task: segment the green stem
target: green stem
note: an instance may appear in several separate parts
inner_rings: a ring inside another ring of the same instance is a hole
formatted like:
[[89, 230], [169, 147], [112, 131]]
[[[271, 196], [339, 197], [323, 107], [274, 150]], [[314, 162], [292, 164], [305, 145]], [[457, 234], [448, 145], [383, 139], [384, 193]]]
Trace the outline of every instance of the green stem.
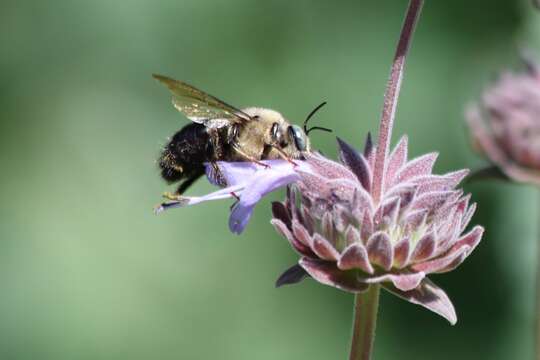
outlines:
[[380, 285], [376, 284], [370, 286], [367, 291], [357, 294], [355, 298], [354, 317], [352, 340], [350, 355], [349, 360], [369, 360], [371, 357], [375, 335], [380, 289]]
[[[536, 311], [535, 316], [535, 347], [536, 352], [535, 359], [540, 360], [540, 225], [537, 228], [539, 238], [537, 239], [535, 244], [536, 248], [536, 275], [535, 283], [536, 281], [535, 308]], [[540, 215], [540, 206], [537, 211], [537, 216]]]

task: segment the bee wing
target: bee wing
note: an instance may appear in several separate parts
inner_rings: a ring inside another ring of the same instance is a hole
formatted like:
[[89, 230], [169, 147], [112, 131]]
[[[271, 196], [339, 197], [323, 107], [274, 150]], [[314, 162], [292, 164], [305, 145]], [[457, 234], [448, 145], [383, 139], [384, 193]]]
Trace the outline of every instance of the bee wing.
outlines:
[[168, 87], [173, 95], [172, 102], [176, 109], [186, 115], [191, 121], [202, 124], [210, 128], [217, 128], [236, 123], [241, 124], [251, 120], [251, 117], [240, 110], [186, 83], [163, 76], [154, 74], [153, 77]]

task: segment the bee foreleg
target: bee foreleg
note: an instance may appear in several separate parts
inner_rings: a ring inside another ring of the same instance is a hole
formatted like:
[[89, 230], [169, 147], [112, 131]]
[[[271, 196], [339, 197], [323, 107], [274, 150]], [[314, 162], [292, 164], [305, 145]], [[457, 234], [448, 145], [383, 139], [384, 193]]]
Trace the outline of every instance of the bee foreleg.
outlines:
[[299, 165], [293, 161], [280, 147], [274, 144], [271, 144], [271, 145], [278, 153], [282, 158], [290, 163], [295, 167]]
[[197, 180], [203, 175], [204, 175], [204, 168], [200, 168], [195, 171], [188, 176], [179, 186], [176, 192], [177, 196], [182, 194]]
[[245, 153], [240, 147], [238, 144], [233, 142], [231, 145], [236, 152], [247, 160], [255, 163], [266, 168], [270, 168], [270, 166], [262, 162], [254, 157], [250, 155]]
[[227, 186], [227, 182], [221, 171], [216, 161], [211, 161], [212, 171], [212, 172], [208, 174], [208, 176], [212, 181], [221, 186]]

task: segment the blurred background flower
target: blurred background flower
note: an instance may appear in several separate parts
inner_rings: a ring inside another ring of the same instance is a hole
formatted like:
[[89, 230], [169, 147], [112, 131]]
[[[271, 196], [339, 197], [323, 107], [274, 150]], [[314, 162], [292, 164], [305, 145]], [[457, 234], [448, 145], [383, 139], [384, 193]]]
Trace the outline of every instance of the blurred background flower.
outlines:
[[[169, 189], [160, 178], [156, 160], [167, 137], [188, 121], [170, 107], [170, 98], [150, 76], [156, 71], [187, 81], [236, 106], [262, 106], [276, 109], [298, 124], [318, 102], [329, 101], [317, 121], [351, 144], [358, 144], [367, 131], [376, 131], [385, 83], [407, 1], [284, 1], [258, 2], [238, 0], [223, 2], [195, 0], [123, 1], [2, 1], [0, 16], [1, 189], [0, 219], [0, 352], [2, 359], [220, 359], [313, 359], [346, 358], [349, 346], [352, 295], [310, 282], [277, 291], [272, 285], [281, 271], [298, 259], [268, 222], [270, 200], [258, 206], [242, 238], [228, 232], [229, 209], [219, 201], [155, 216], [151, 208], [160, 200], [155, 195]], [[433, 277], [451, 296], [461, 318], [454, 328], [420, 307], [408, 306], [395, 297], [383, 296], [377, 330], [386, 336], [376, 339], [376, 359], [469, 359], [481, 354], [488, 359], [532, 358], [532, 297], [536, 193], [522, 187], [491, 183], [467, 186], [479, 206], [473, 221], [489, 229], [473, 257], [450, 275]], [[514, 40], [518, 36], [533, 48], [540, 47], [540, 21], [527, 0], [456, 0], [427, 2], [415, 37], [399, 106], [395, 134], [407, 133], [414, 141], [409, 150], [411, 158], [435, 150], [441, 153], [435, 168], [436, 174], [480, 164], [484, 161], [471, 152], [461, 110], [500, 69], [516, 62]], [[313, 145], [335, 160], [335, 137], [314, 132], [311, 137]], [[210, 193], [212, 186], [200, 180], [188, 195]], [[525, 241], [508, 246], [517, 233]], [[441, 349], [441, 338], [445, 344], [461, 344]], [[412, 346], [420, 337], [423, 346]]]
[[[497, 168], [493, 173], [501, 172], [507, 177], [515, 181], [529, 183], [540, 186], [540, 67], [533, 61], [526, 60], [525, 69], [519, 72], [505, 71], [494, 85], [486, 90], [478, 104], [471, 105], [467, 111], [467, 117], [475, 147]], [[480, 173], [487, 173], [486, 169]]]

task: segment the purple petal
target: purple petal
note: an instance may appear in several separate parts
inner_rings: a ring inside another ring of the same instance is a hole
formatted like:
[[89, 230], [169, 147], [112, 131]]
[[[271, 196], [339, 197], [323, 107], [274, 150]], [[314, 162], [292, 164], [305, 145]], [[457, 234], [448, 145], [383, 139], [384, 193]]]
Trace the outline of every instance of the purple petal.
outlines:
[[349, 225], [345, 231], [345, 237], [346, 243], [347, 245], [351, 245], [357, 243], [362, 243], [360, 233], [356, 228], [351, 225]]
[[390, 155], [386, 171], [386, 180], [385, 185], [387, 188], [393, 184], [395, 176], [400, 168], [406, 163], [408, 150], [408, 139], [406, 135], [400, 139], [398, 144]]
[[304, 245], [308, 247], [311, 247], [313, 242], [311, 237], [309, 233], [305, 227], [296, 220], [294, 220], [292, 226], [293, 234], [296, 239]]
[[280, 287], [284, 285], [295, 284], [300, 282], [309, 276], [305, 270], [299, 264], [295, 264], [287, 270], [280, 276], [276, 282], [275, 286]]
[[419, 179], [416, 179], [414, 182], [419, 185], [418, 192], [420, 193], [438, 191], [450, 190], [454, 188], [468, 175], [469, 171], [468, 169], [463, 169], [443, 175], [428, 175]]
[[467, 226], [469, 224], [476, 209], [476, 203], [473, 203], [467, 210], [462, 219], [461, 230], [460, 232], [463, 232]]
[[411, 250], [410, 241], [408, 237], [401, 239], [395, 246], [394, 249], [394, 261], [393, 265], [398, 268], [402, 268], [408, 265], [411, 255]]
[[313, 237], [313, 242], [312, 249], [318, 257], [324, 260], [337, 261], [339, 254], [332, 244], [326, 239], [320, 235], [316, 233]]
[[454, 212], [449, 217], [436, 231], [439, 238], [437, 240], [437, 255], [441, 254], [447, 251], [456, 242], [459, 235], [461, 231], [461, 225], [463, 213], [463, 210], [457, 207], [456, 207]]
[[374, 230], [374, 226], [372, 217], [370, 215], [370, 211], [366, 209], [363, 214], [363, 217], [361, 221], [361, 226], [360, 230], [361, 238], [365, 241], [367, 242]]
[[313, 234], [314, 230], [314, 221], [312, 216], [308, 208], [304, 206], [302, 206], [301, 213], [302, 213], [303, 223], [304, 226], [309, 233], [309, 234]]
[[346, 167], [334, 161], [328, 159], [318, 154], [314, 153], [310, 153], [305, 156], [307, 161], [314, 172], [327, 179], [346, 179], [352, 181], [357, 181], [357, 177]]
[[409, 291], [417, 288], [425, 277], [425, 273], [421, 272], [416, 273], [395, 273], [397, 274], [390, 273], [378, 276], [370, 277], [366, 277], [363, 281], [369, 284], [373, 284], [386, 282], [390, 282], [398, 289], [402, 291]]
[[429, 211], [426, 209], [421, 209], [419, 210], [409, 211], [405, 217], [402, 223], [402, 227], [406, 225], [415, 228], [419, 226], [424, 222], [427, 217], [427, 215]]
[[398, 196], [393, 198], [387, 199], [384, 203], [380, 205], [375, 215], [375, 219], [382, 219], [381, 223], [385, 225], [385, 226], [389, 226], [396, 223], [399, 213], [401, 200]]
[[274, 218], [276, 218], [280, 220], [284, 223], [290, 228], [291, 226], [291, 218], [287, 208], [286, 207], [282, 202], [272, 202], [272, 213]]
[[430, 153], [412, 160], [402, 167], [396, 175], [397, 182], [401, 182], [417, 177], [430, 174], [433, 166], [438, 156], [438, 153]]
[[[298, 180], [300, 177], [295, 171], [292, 165], [284, 166], [279, 162], [279, 166], [275, 165], [268, 169], [263, 169], [254, 173], [246, 184], [244, 191], [241, 193], [239, 202], [234, 206], [229, 219], [229, 227], [232, 233], [240, 234], [248, 223], [255, 205], [263, 196], [276, 189]], [[225, 169], [229, 171], [226, 176], [227, 180], [231, 179], [231, 174], [236, 167], [220, 165], [220, 169]], [[221, 163], [224, 164], [237, 164], [235, 163]]]
[[325, 237], [332, 243], [334, 243], [335, 237], [335, 230], [334, 230], [332, 214], [328, 211], [326, 211], [323, 215], [321, 220], [321, 224], [322, 234]]
[[443, 257], [438, 258], [428, 261], [415, 264], [410, 267], [415, 271], [422, 271], [427, 274], [445, 272], [446, 269], [457, 261], [460, 263], [464, 260], [467, 253], [468, 253], [469, 248], [468, 246], [462, 247], [458, 250], [447, 255]]
[[361, 184], [364, 189], [369, 192], [371, 187], [371, 171], [368, 163], [366, 159], [358, 152], [354, 148], [343, 141], [339, 138], [337, 138], [340, 150], [340, 158], [341, 162], [347, 166], [357, 177]]
[[444, 291], [426, 277], [416, 289], [408, 291], [401, 291], [394, 286], [387, 283], [382, 285], [386, 290], [414, 304], [420, 305], [440, 315], [449, 321], [453, 326], [457, 321], [457, 317], [452, 303]]
[[349, 215], [350, 213], [348, 209], [344, 206], [340, 204], [335, 204], [332, 211], [332, 216], [335, 228], [335, 229], [339, 233], [344, 232], [347, 226], [351, 223], [351, 219]]
[[299, 241], [296, 238], [291, 232], [287, 226], [281, 220], [275, 219], [271, 219], [271, 223], [279, 234], [286, 238], [294, 249], [300, 254], [304, 256], [314, 256], [314, 255], [310, 248]]
[[233, 208], [229, 218], [229, 228], [231, 232], [237, 234], [241, 234], [249, 222], [254, 208], [254, 204], [250, 205], [245, 205], [240, 206], [239, 203], [236, 203]]
[[387, 198], [400, 197], [400, 207], [403, 208], [407, 207], [414, 199], [416, 195], [417, 191], [417, 185], [413, 183], [402, 183], [402, 184], [395, 186], [388, 191], [383, 197]]
[[438, 191], [434, 192], [425, 193], [415, 198], [411, 206], [415, 209], [431, 209], [438, 208], [443, 205], [446, 201], [450, 199], [458, 193], [458, 191]]
[[[372, 211], [374, 206], [371, 195], [361, 187], [356, 187], [353, 195], [352, 204], [353, 212], [360, 210], [363, 214], [366, 208]], [[359, 219], [360, 221], [363, 219]]]
[[411, 257], [412, 262], [416, 262], [421, 261], [427, 259], [432, 256], [435, 252], [436, 248], [436, 241], [435, 237], [432, 233], [428, 233], [421, 238], [418, 242], [415, 248]]
[[476, 247], [479, 243], [482, 237], [484, 230], [485, 229], [481, 226], [476, 225], [471, 231], [460, 238], [458, 240], [452, 247], [449, 252], [450, 253], [457, 251], [464, 246], [468, 246], [470, 250], [468, 253], [472, 252]]
[[332, 286], [345, 291], [356, 293], [365, 291], [368, 287], [368, 285], [359, 281], [354, 271], [344, 271], [340, 270], [336, 267], [336, 263], [303, 257], [300, 261], [299, 264], [307, 271], [309, 275], [317, 281], [328, 286]]
[[391, 241], [389, 237], [386, 233], [382, 232], [377, 232], [371, 236], [367, 243], [367, 249], [369, 256], [370, 261], [382, 267], [383, 269], [388, 270], [392, 267], [393, 259], [393, 249]]
[[345, 249], [342, 254], [338, 261], [337, 265], [339, 269], [344, 270], [359, 269], [369, 274], [373, 274], [374, 270], [369, 261], [367, 251], [363, 245], [359, 243], [354, 243]]
[[[221, 174], [227, 182], [228, 186], [239, 185], [244, 185], [250, 182], [253, 177], [259, 177], [261, 171], [269, 171], [273, 173], [291, 173], [298, 169], [299, 170], [309, 171], [309, 165], [304, 161], [294, 161], [297, 164], [296, 169], [290, 162], [283, 160], [265, 160], [261, 162], [270, 167], [268, 168], [254, 162], [245, 161], [239, 162], [217, 162]], [[205, 163], [207, 172], [213, 169], [210, 163]]]

